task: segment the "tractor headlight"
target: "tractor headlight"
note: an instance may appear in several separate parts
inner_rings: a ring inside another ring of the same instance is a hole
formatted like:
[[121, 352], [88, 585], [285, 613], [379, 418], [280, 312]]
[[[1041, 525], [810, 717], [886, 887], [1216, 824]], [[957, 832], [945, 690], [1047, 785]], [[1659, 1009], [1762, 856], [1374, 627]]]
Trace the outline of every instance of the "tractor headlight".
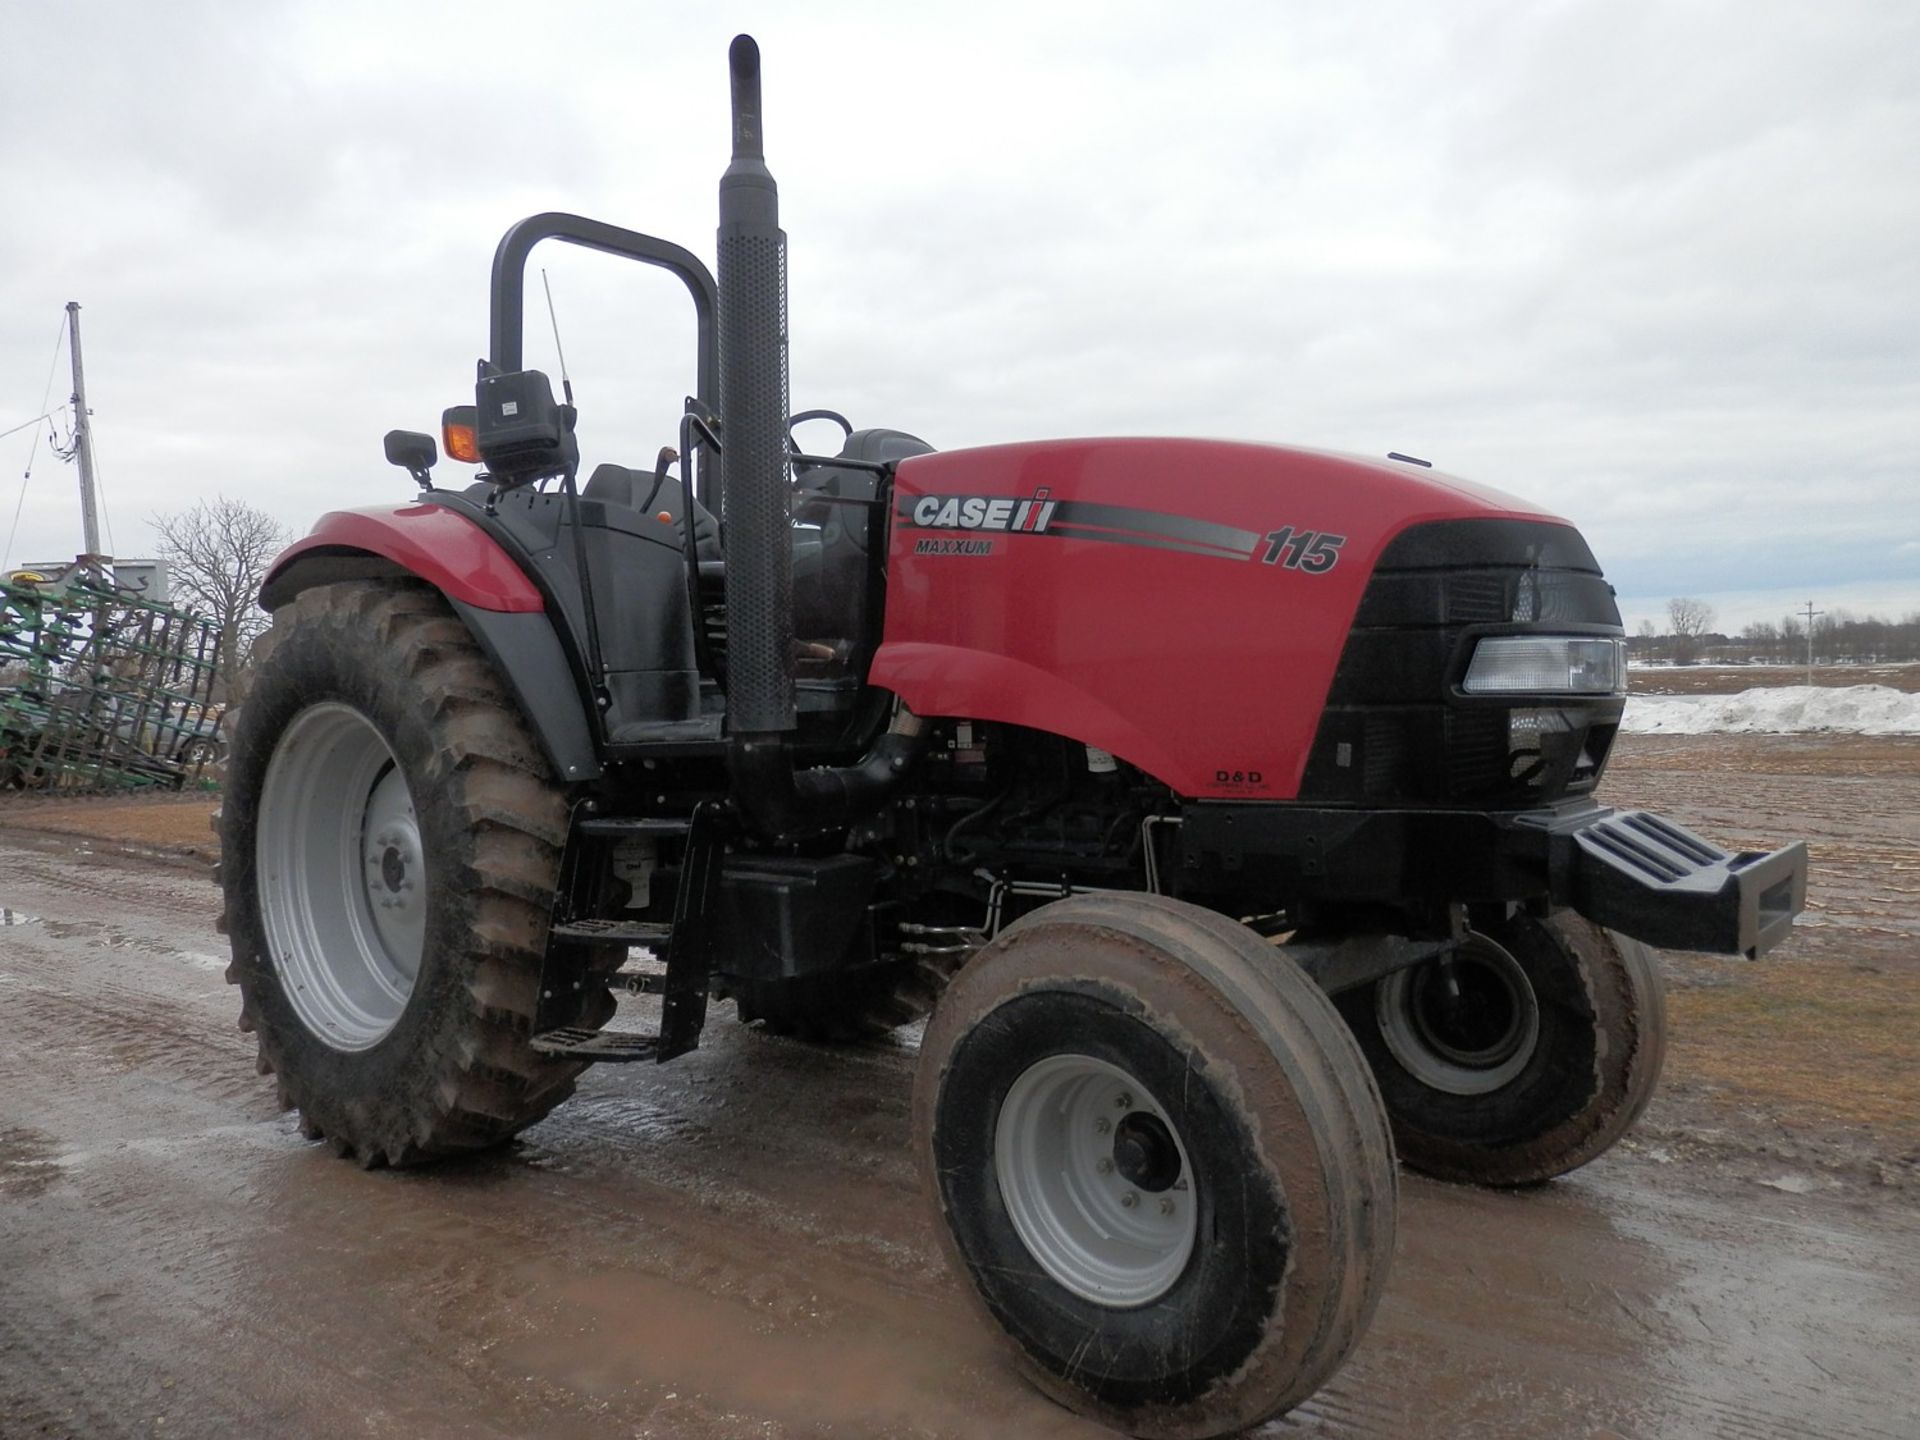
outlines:
[[1526, 635], [1485, 637], [1477, 643], [1462, 687], [1471, 694], [1528, 693], [1598, 695], [1625, 693], [1624, 641], [1614, 638]]

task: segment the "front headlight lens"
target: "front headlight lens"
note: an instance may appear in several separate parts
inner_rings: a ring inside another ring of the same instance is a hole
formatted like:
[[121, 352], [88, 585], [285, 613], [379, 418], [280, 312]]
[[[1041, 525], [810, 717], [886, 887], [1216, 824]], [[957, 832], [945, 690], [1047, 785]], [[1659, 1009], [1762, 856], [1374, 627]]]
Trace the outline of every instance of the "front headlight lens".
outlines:
[[1529, 636], [1491, 636], [1478, 641], [1462, 687], [1469, 693], [1623, 694], [1625, 674], [1624, 642], [1611, 637]]

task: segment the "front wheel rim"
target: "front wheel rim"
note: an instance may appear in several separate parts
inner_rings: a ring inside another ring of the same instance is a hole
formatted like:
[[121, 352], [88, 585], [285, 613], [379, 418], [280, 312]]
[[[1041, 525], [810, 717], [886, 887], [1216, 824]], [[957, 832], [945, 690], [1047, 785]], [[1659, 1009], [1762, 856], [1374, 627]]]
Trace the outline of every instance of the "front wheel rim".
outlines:
[[300, 711], [282, 732], [268, 765], [257, 811], [257, 886], [268, 953], [290, 1007], [310, 1032], [334, 1049], [358, 1052], [381, 1042], [396, 1026], [415, 987], [424, 949], [428, 885], [424, 851], [410, 791], [389, 745], [371, 721], [345, 703], [325, 702]]
[[1198, 1230], [1198, 1197], [1184, 1144], [1164, 1109], [1134, 1077], [1107, 1061], [1080, 1054], [1062, 1054], [1037, 1061], [1015, 1080], [1000, 1108], [995, 1131], [995, 1173], [1010, 1220], [1029, 1254], [1051, 1278], [1079, 1297], [1110, 1308], [1131, 1308], [1151, 1303], [1172, 1288], [1188, 1265]]
[[1539, 1044], [1540, 1012], [1532, 984], [1516, 959], [1503, 947], [1476, 932], [1455, 952], [1393, 973], [1378, 983], [1375, 1013], [1381, 1034], [1393, 1058], [1415, 1079], [1443, 1093], [1466, 1096], [1490, 1094], [1515, 1080], [1531, 1061]]

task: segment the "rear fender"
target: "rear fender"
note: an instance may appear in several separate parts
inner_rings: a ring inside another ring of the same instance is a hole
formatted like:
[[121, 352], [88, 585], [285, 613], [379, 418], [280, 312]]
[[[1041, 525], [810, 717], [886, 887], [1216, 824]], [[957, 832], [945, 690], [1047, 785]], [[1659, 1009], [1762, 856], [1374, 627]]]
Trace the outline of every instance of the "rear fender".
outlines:
[[462, 619], [506, 683], [559, 777], [568, 782], [592, 780], [602, 775], [581, 679], [549, 616], [541, 592], [501, 546], [467, 518], [440, 506], [414, 505], [324, 514], [311, 533], [277, 557], [261, 589], [262, 608], [275, 611], [308, 587], [347, 580], [414, 577], [434, 586]]
[[380, 558], [392, 563], [398, 571], [422, 578], [453, 600], [475, 608], [506, 613], [542, 612], [545, 608], [540, 591], [501, 546], [471, 521], [448, 508], [433, 504], [327, 512], [307, 535], [277, 557], [262, 587], [261, 604], [269, 610], [278, 609], [292, 594], [283, 592], [297, 566], [302, 587], [337, 579], [363, 578], [369, 571], [362, 565], [318, 565], [325, 579], [306, 579], [308, 562]]

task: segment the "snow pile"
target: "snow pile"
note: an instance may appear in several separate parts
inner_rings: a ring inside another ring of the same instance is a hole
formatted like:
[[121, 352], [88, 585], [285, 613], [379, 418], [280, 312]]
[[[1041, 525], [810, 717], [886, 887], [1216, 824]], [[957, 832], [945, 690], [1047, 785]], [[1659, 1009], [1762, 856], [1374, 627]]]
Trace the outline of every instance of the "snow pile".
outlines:
[[1920, 696], [1879, 685], [1859, 685], [1844, 687], [1814, 687], [1802, 686], [1753, 688], [1735, 695], [1630, 696], [1622, 727], [1626, 732], [1680, 734], [1734, 733], [1739, 734], [1823, 731], [1883, 735], [1920, 734]]

